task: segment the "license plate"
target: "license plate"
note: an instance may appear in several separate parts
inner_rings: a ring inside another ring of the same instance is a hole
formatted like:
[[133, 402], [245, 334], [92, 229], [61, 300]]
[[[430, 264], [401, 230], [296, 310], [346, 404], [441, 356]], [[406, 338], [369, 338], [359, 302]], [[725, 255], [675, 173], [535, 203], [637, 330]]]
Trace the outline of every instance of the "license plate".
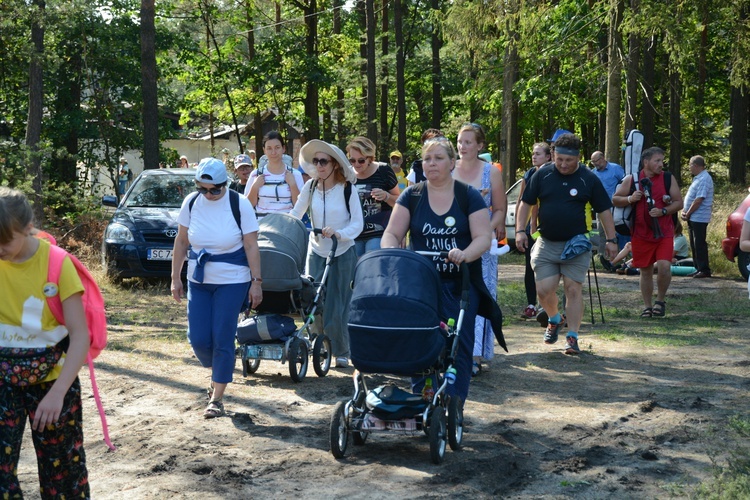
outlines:
[[148, 249], [147, 254], [147, 260], [161, 260], [163, 261], [168, 260], [172, 260], [173, 250], [171, 249]]

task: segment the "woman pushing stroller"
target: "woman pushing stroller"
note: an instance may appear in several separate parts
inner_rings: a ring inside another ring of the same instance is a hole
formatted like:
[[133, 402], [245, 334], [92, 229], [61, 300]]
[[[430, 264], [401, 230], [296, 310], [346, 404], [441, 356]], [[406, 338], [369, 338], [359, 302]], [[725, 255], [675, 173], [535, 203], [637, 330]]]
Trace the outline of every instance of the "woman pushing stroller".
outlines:
[[338, 243], [326, 283], [326, 304], [323, 314], [323, 331], [331, 340], [332, 353], [336, 361], [336, 367], [343, 368], [348, 367], [349, 349], [349, 337], [347, 325], [352, 291], [350, 286], [357, 258], [353, 241], [363, 230], [363, 214], [357, 191], [351, 186], [357, 179], [346, 155], [337, 147], [320, 140], [310, 140], [301, 149], [299, 155], [300, 165], [311, 178], [304, 186], [290, 214], [300, 219], [309, 210], [312, 227], [321, 229], [322, 234], [310, 235], [307, 271], [316, 281], [320, 283], [326, 264], [326, 259], [332, 248], [331, 237], [335, 235]]
[[472, 270], [469, 305], [465, 311], [459, 338], [459, 347], [455, 362], [457, 373], [456, 383], [448, 386], [448, 396], [459, 395], [462, 406], [467, 398], [472, 371], [475, 317], [478, 313], [490, 320], [496, 337], [501, 346], [505, 348], [502, 332], [502, 313], [482, 281], [481, 268], [476, 266], [482, 254], [489, 249], [491, 238], [489, 215], [480, 193], [475, 189], [454, 180], [451, 173], [455, 167], [456, 153], [450, 141], [442, 136], [425, 141], [422, 150], [423, 168], [426, 181], [408, 188], [399, 196], [381, 242], [381, 248], [398, 248], [409, 230], [411, 241], [414, 251], [448, 251], [448, 259], [432, 258], [442, 281], [442, 312], [446, 319], [458, 317], [461, 292], [459, 265], [464, 262], [469, 263]]

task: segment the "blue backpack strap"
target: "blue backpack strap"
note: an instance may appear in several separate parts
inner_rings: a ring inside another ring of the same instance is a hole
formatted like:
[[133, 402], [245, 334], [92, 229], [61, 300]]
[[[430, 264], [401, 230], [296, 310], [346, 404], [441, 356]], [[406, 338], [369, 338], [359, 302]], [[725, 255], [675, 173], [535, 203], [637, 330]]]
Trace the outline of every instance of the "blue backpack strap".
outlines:
[[[241, 220], [241, 216], [239, 204], [239, 193], [231, 189], [226, 189], [229, 196], [230, 206], [233, 216], [238, 227], [242, 234]], [[189, 201], [188, 206], [189, 212], [191, 212], [195, 202], [198, 197], [199, 193], [196, 192], [192, 199]]]

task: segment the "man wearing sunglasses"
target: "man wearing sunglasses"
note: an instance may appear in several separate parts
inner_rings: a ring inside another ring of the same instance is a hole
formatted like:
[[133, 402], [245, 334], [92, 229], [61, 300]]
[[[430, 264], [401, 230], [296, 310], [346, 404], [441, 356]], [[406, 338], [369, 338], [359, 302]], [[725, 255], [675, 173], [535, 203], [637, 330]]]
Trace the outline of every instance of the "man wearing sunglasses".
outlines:
[[[175, 300], [180, 303], [184, 293], [181, 275], [184, 260], [188, 256], [188, 338], [196, 356], [203, 366], [211, 369], [210, 401], [203, 414], [206, 419], [224, 416], [223, 395], [227, 385], [232, 379], [235, 364], [234, 339], [238, 315], [246, 304], [256, 309], [262, 301], [260, 258], [257, 241], [258, 223], [249, 200], [227, 189], [228, 176], [224, 163], [214, 158], [205, 158], [200, 162], [195, 178], [197, 192], [187, 196], [183, 202], [177, 221], [179, 225], [173, 251], [171, 292]], [[239, 212], [239, 217], [235, 218], [233, 204]]]

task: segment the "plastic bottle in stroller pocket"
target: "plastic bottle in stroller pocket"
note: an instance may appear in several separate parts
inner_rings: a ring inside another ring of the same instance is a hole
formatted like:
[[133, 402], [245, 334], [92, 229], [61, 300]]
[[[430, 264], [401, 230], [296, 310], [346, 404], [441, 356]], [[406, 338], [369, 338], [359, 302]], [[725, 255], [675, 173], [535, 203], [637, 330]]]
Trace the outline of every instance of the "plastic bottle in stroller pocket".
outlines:
[[430, 402], [432, 401], [435, 393], [432, 381], [432, 377], [428, 377], [425, 382], [422, 392], [422, 396], [425, 401]]
[[455, 383], [456, 379], [456, 369], [452, 367], [451, 367], [446, 371], [445, 378], [449, 385]]

